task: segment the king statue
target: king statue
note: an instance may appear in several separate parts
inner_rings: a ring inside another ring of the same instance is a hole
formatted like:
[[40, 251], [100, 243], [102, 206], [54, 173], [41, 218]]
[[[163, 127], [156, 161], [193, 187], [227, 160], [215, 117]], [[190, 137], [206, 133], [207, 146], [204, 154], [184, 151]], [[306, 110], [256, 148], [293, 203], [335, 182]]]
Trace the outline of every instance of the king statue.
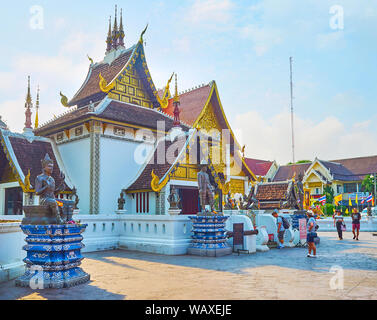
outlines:
[[207, 172], [207, 164], [206, 162], [202, 162], [200, 166], [200, 171], [197, 176], [198, 180], [199, 193], [201, 210], [202, 212], [206, 212], [205, 207], [207, 204], [211, 206], [211, 211], [214, 211], [214, 187], [211, 185], [208, 173]]
[[51, 175], [53, 171], [53, 162], [47, 153], [42, 161], [42, 167], [43, 173], [36, 177], [35, 185], [36, 195], [40, 197], [39, 200], [39, 204], [44, 206], [48, 206], [52, 213], [52, 217], [56, 217], [56, 224], [64, 224], [59, 212], [58, 206], [55, 197], [55, 193], [59, 192], [64, 190], [64, 180], [65, 176], [62, 174], [63, 181], [60, 187], [55, 190], [55, 180]]

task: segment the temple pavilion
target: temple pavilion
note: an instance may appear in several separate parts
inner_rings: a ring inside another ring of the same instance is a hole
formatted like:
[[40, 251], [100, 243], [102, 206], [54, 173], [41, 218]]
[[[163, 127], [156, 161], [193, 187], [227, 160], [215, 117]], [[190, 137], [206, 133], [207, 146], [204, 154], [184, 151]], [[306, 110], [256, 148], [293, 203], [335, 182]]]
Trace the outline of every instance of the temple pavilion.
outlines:
[[4, 126], [0, 126], [0, 198], [5, 199], [0, 205], [0, 214], [21, 214], [20, 209], [25, 201], [38, 203], [34, 193], [34, 178], [41, 172], [40, 161], [48, 152], [55, 165], [54, 172], [55, 181], [65, 175], [66, 190], [58, 197], [69, 197], [73, 189], [78, 191], [80, 214], [102, 215], [115, 214], [121, 192], [125, 195], [126, 201], [124, 209], [126, 213], [161, 215], [168, 214], [168, 196], [173, 185], [178, 191], [181, 199], [181, 214], [193, 214], [199, 211], [197, 179], [198, 165], [204, 162], [208, 163], [208, 172], [213, 183], [216, 187], [216, 207], [221, 211], [226, 194], [247, 194], [252, 184], [258, 179], [247, 164], [225, 114], [216, 82], [212, 81], [183, 92], [178, 92], [178, 80], [175, 74], [175, 92], [171, 93], [173, 75], [161, 90], [157, 90], [147, 64], [143, 38], [148, 26], [143, 31], [138, 42], [131, 46], [126, 46], [122, 14], [120, 12], [119, 23], [117, 13], [112, 25], [110, 20], [103, 61], [94, 62], [91, 58], [86, 79], [70, 99], [60, 92], [62, 107], [67, 112], [39, 126], [37, 112], [34, 128], [31, 123], [32, 105], [29, 82], [26, 104], [26, 119], [24, 133], [12, 133]]

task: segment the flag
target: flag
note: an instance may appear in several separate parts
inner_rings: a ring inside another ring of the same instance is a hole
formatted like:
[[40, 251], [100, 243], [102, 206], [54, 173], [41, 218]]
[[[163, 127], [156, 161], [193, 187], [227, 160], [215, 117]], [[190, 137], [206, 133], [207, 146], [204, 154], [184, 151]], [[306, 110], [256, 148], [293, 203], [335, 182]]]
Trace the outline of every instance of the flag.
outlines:
[[335, 205], [338, 206], [340, 201], [342, 201], [342, 196], [344, 195], [341, 194], [339, 195], [335, 197], [334, 196]]
[[321, 197], [317, 200], [322, 203], [323, 206], [326, 202], [326, 195], [325, 195]]
[[351, 208], [352, 205], [352, 201], [350, 196], [349, 198], [349, 205]]
[[356, 203], [358, 206], [358, 194], [356, 192]]
[[371, 195], [369, 195], [366, 200], [368, 204], [369, 203], [373, 201], [373, 196]]

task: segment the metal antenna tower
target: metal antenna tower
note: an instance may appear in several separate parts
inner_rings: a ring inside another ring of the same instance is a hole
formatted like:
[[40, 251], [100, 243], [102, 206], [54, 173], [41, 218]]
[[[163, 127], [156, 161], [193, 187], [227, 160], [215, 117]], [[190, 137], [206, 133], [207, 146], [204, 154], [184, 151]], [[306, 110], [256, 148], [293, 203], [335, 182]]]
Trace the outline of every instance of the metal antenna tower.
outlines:
[[292, 159], [293, 165], [295, 162], [295, 148], [294, 131], [294, 117], [293, 98], [293, 78], [292, 74], [293, 74], [292, 66], [293, 62], [293, 58], [291, 56], [290, 59], [290, 81], [291, 99], [291, 120], [292, 138]]

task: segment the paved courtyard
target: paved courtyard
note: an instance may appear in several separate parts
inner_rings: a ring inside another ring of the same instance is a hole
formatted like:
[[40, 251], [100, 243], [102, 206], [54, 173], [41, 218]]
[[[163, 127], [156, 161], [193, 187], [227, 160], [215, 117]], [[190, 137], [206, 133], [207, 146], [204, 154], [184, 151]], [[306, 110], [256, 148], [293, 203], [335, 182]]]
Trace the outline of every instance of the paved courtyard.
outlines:
[[[377, 237], [370, 233], [362, 233], [359, 242], [353, 241], [351, 233], [346, 233], [343, 241], [338, 240], [335, 233], [319, 233], [322, 242], [318, 249], [318, 259], [306, 258], [306, 248], [285, 248], [281, 250], [274, 249], [266, 253], [233, 255], [219, 258], [206, 258], [191, 256], [167, 256], [126, 251], [119, 250], [86, 254], [82, 268], [91, 275], [91, 281], [87, 284], [69, 289], [51, 289], [34, 291], [30, 289], [14, 287], [14, 281], [0, 284], [0, 299], [76, 299], [85, 299], [104, 300], [108, 299], [177, 300], [185, 299], [191, 300], [288, 299], [377, 299]], [[332, 290], [330, 283], [340, 284], [337, 280], [342, 273], [331, 273], [330, 269], [343, 267], [344, 283], [343, 290]]]

